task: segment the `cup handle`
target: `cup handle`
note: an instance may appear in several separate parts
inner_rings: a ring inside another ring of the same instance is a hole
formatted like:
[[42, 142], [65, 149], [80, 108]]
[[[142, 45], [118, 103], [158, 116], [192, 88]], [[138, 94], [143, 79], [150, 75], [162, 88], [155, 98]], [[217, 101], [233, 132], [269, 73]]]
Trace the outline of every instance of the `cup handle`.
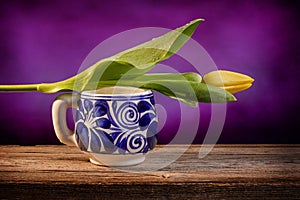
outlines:
[[76, 146], [75, 138], [74, 135], [74, 131], [70, 130], [67, 125], [66, 118], [67, 109], [70, 108], [76, 108], [77, 102], [79, 98], [78, 96], [70, 94], [62, 94], [57, 97], [53, 103], [52, 108], [52, 119], [54, 128], [56, 135], [60, 141], [61, 142], [69, 146]]

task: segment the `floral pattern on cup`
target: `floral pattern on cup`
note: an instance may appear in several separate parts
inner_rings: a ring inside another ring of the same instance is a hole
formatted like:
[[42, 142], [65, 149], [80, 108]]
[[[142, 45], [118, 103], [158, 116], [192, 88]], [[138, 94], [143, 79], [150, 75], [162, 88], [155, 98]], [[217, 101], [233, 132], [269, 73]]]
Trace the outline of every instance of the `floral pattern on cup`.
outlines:
[[156, 142], [157, 126], [158, 128], [153, 93], [141, 96], [135, 96], [134, 98], [118, 96], [111, 99], [99, 98], [91, 99], [91, 97], [85, 98], [82, 96], [78, 103], [78, 108], [76, 116], [75, 133], [75, 138], [80, 149], [84, 151], [96, 153], [110, 153], [126, 154], [145, 153], [154, 148]]

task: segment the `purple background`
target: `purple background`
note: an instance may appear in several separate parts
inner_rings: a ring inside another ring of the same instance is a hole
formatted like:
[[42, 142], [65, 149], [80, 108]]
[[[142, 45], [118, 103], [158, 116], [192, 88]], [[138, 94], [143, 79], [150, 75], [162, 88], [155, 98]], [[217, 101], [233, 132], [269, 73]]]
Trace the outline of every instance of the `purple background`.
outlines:
[[[207, 21], [201, 24], [193, 37], [208, 51], [218, 66], [222, 69], [242, 72], [255, 78], [254, 86], [247, 91], [237, 94], [238, 102], [228, 104], [226, 123], [218, 143], [299, 143], [299, 89], [299, 26], [299, 3], [288, 4], [283, 1], [197, 1], [142, 1], [138, 0], [132, 1], [55, 1], [0, 1], [0, 84], [54, 82], [76, 74], [83, 60], [94, 47], [104, 40], [113, 35], [130, 29], [142, 27], [161, 27], [173, 29], [186, 23], [196, 18], [203, 18]], [[51, 117], [51, 105], [57, 94], [52, 95], [33, 93], [1, 93], [0, 98], [0, 144], [20, 144], [24, 145], [41, 144], [60, 144], [53, 131]], [[179, 118], [176, 111], [178, 106], [177, 102], [164, 97], [160, 95], [156, 95], [158, 102], [166, 104], [169, 116], [167, 124], [160, 133], [159, 142], [164, 143], [169, 141], [174, 136]], [[201, 111], [200, 129], [194, 142], [201, 142], [206, 131], [210, 116], [209, 105], [199, 104]]]

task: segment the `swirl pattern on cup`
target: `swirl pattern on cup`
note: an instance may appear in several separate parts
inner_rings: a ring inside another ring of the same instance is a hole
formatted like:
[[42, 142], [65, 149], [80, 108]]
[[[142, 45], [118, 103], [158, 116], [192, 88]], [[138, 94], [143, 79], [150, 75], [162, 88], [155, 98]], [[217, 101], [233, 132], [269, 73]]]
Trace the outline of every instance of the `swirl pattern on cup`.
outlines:
[[96, 153], [116, 153], [123, 154], [146, 153], [155, 146], [157, 134], [157, 119], [153, 95], [151, 92], [151, 95], [127, 96], [115, 98], [109, 98], [106, 96], [102, 99], [98, 95], [97, 98], [83, 96], [78, 102], [78, 107], [76, 115], [75, 131], [76, 131], [75, 137], [78, 145], [81, 150]]

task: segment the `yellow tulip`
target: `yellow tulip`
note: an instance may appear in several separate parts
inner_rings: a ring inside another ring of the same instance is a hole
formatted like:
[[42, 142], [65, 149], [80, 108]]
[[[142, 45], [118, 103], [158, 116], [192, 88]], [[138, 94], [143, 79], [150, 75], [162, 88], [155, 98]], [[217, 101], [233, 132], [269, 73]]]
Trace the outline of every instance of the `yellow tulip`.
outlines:
[[223, 70], [219, 70], [217, 71], [213, 71], [207, 74], [203, 77], [203, 82], [204, 82], [211, 85], [222, 88], [233, 94], [247, 89], [252, 86], [252, 81], [253, 83], [254, 79], [248, 76], [243, 74], [230, 71]]

